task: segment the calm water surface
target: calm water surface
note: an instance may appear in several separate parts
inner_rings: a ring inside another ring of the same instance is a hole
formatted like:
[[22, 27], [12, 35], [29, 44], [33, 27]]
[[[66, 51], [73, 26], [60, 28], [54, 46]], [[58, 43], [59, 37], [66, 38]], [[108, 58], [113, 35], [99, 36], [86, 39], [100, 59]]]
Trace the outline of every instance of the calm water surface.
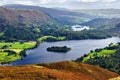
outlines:
[[[75, 40], [67, 41], [51, 42], [47, 42], [41, 43], [39, 47], [31, 50], [26, 51], [28, 55], [22, 60], [18, 60], [12, 63], [12, 65], [19, 65], [32, 64], [41, 63], [46, 62], [44, 63], [54, 62], [68, 60], [75, 60], [77, 58], [81, 57], [81, 56], [90, 52], [90, 50], [95, 50], [97, 48], [102, 48], [108, 46], [108, 44], [112, 43], [110, 42], [115, 43], [120, 42], [120, 38], [116, 37], [112, 37], [112, 38], [103, 39], [93, 40]], [[72, 48], [72, 50], [70, 50], [70, 51], [66, 53], [62, 53], [50, 52], [46, 51], [46, 47], [47, 48], [52, 46], [67, 46]]]

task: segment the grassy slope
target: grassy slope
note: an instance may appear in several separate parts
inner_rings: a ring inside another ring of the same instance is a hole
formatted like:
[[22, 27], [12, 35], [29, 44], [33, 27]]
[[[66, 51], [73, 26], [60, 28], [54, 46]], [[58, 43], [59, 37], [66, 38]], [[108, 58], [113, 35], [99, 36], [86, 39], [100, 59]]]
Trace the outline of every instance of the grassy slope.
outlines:
[[112, 78], [108, 80], [120, 80], [120, 77], [115, 77], [117, 78]]
[[96, 49], [95, 51], [91, 51], [91, 53], [87, 55], [82, 56], [82, 57], [77, 59], [76, 61], [78, 62], [82, 62], [93, 65], [96, 65], [109, 70], [117, 73], [120, 74], [120, 43], [116, 43], [118, 44], [108, 44], [110, 45], [102, 49]]
[[99, 52], [95, 52], [89, 53], [90, 54], [81, 61], [84, 62], [90, 59], [90, 58], [94, 58], [95, 56], [93, 55], [97, 55], [99, 57], [106, 56], [112, 54], [113, 54], [117, 51], [115, 50], [109, 50], [105, 49]]
[[[9, 47], [6, 48], [9, 49], [25, 49], [33, 47], [36, 43], [37, 42], [22, 42], [24, 43], [16, 42], [11, 43], [13, 42], [0, 42], [0, 48], [5, 45], [8, 45]], [[10, 45], [11, 45], [12, 46], [10, 46]]]
[[38, 40], [39, 42], [43, 42], [44, 41], [48, 38], [54, 39], [59, 41], [64, 40], [65, 40], [66, 37], [62, 36], [58, 37], [50, 36], [42, 36], [44, 37], [40, 37]]
[[18, 55], [14, 55], [16, 54], [10, 55], [8, 57], [8, 53], [6, 52], [0, 52], [0, 64], [2, 62], [6, 62], [4, 63], [9, 62], [10, 62], [14, 61], [18, 59], [20, 59], [22, 58]]
[[[19, 55], [22, 50], [32, 48], [35, 46], [36, 42], [26, 42], [22, 43], [18, 42], [12, 42], [14, 43], [10, 42], [0, 42], [0, 59], [0, 63], [5, 63], [14, 61], [18, 59], [21, 59], [21, 56]], [[17, 53], [17, 54], [8, 55], [8, 52], [3, 52], [3, 50], [11, 50]], [[1, 49], [4, 45], [5, 46], [6, 44], [8, 47], [4, 49]]]
[[66, 62], [61, 62], [46, 64], [30, 65], [24, 66], [20, 66], [12, 67], [14, 66], [8, 67], [0, 67], [0, 80], [4, 79], [5, 80], [84, 80], [82, 79], [87, 80], [105, 80], [119, 76], [118, 74], [111, 72], [107, 70], [103, 69], [99, 67], [94, 66], [86, 64], [73, 62], [71, 61], [64, 61]]

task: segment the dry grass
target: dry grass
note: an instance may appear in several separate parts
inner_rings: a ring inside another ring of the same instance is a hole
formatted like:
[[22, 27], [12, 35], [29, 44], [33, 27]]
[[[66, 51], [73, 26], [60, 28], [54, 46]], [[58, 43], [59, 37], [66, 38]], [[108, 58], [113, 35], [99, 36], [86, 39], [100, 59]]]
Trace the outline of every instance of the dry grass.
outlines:
[[115, 77], [117, 78], [108, 79], [111, 80], [120, 80], [120, 77]]
[[14, 67], [12, 66], [4, 67], [0, 67], [0, 80], [105, 80], [119, 76], [118, 75], [118, 74], [111, 72], [107, 70], [103, 69], [99, 67], [92, 66], [87, 64], [79, 63], [68, 61], [64, 62], [62, 62], [46, 64], [31, 65], [23, 66], [18, 66]]

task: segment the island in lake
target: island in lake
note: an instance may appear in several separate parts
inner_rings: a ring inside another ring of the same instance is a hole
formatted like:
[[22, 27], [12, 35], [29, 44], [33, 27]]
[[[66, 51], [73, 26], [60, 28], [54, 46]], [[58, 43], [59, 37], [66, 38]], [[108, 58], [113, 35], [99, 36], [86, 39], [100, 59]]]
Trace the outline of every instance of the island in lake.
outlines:
[[55, 46], [51, 46], [53, 47], [49, 47], [48, 46], [47, 51], [58, 52], [64, 52], [65, 53], [71, 50], [71, 48], [66, 46], [61, 47]]

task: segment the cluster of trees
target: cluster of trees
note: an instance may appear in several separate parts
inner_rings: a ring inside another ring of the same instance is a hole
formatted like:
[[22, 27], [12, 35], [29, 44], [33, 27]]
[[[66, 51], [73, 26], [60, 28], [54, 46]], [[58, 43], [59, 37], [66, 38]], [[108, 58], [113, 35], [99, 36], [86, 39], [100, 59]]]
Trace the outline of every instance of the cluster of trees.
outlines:
[[67, 52], [72, 49], [66, 46], [61, 47], [53, 46], [54, 47], [49, 47], [48, 46], [47, 51], [60, 52]]
[[[84, 62], [86, 63], [98, 66], [102, 67], [117, 73], [120, 74], [120, 43], [118, 43], [118, 44], [114, 46], [110, 45], [109, 46], [104, 48], [104, 49], [115, 50], [117, 51], [115, 53], [108, 56], [104, 56], [100, 57], [101, 56], [94, 55], [94, 57], [87, 60]], [[84, 58], [88, 56], [87, 54], [83, 56], [82, 57], [77, 59], [76, 61], [79, 62], [81, 62]], [[95, 50], [99, 51], [102, 49], [97, 49]]]
[[67, 30], [63, 30], [57, 29], [55, 30], [51, 29], [46, 31], [45, 29], [43, 32], [44, 35], [49, 35], [58, 37], [59, 36], [65, 36], [66, 38], [66, 40], [74, 40], [87, 39], [101, 39], [109, 37], [110, 37], [112, 36], [108, 33], [102, 31], [96, 30], [91, 30], [87, 31], [89, 30], [79, 31], [74, 32], [76, 31]]
[[4, 52], [8, 52], [8, 56], [13, 55], [13, 54], [17, 55], [17, 53], [11, 50], [4, 50]]
[[0, 48], [0, 52], [7, 52], [9, 54], [7, 56], [13, 55], [17, 55], [18, 54], [14, 51], [10, 50], [5, 49], [7, 50], [1, 50]]
[[85, 62], [86, 63], [98, 66], [102, 67], [117, 73], [120, 74], [120, 52], [118, 52], [114, 54], [109, 56], [104, 57], [100, 57], [96, 56], [95, 57], [90, 59]]
[[27, 50], [22, 50], [20, 53], [20, 55], [22, 58], [27, 56], [26, 51]]
[[[0, 51], [1, 52], [7, 52], [8, 54], [8, 56], [13, 55], [17, 55], [17, 53], [15, 51], [9, 50], [4, 50]], [[23, 49], [19, 54], [22, 58], [23, 57], [27, 56], [26, 53], [25, 49], [24, 51]]]
[[[4, 29], [3, 30], [4, 33], [1, 37], [0, 35], [0, 40], [10, 41], [25, 40], [36, 40], [40, 37], [43, 36], [56, 36], [54, 37], [65, 36], [66, 38], [66, 40], [73, 40], [88, 39], [101, 39], [106, 38], [111, 36], [110, 34], [103, 31], [95, 30], [90, 30], [78, 31], [76, 32], [71, 30], [70, 27], [66, 26], [68, 27], [64, 26], [60, 26], [56, 24], [57, 25], [34, 25], [34, 24], [29, 27], [18, 27], [8, 24], [9, 25], [5, 24], [7, 25], [2, 25], [0, 27], [2, 26], [3, 28], [3, 26], [6, 28]], [[56, 41], [56, 39], [47, 38], [49, 39], [46, 41]]]
[[6, 29], [3, 36], [2, 37], [3, 40], [9, 41], [22, 40], [35, 40], [37, 37], [39, 33], [38, 33], [32, 30], [35, 28], [24, 28], [16, 27], [18, 28], [14, 27], [9, 27], [7, 28]]

